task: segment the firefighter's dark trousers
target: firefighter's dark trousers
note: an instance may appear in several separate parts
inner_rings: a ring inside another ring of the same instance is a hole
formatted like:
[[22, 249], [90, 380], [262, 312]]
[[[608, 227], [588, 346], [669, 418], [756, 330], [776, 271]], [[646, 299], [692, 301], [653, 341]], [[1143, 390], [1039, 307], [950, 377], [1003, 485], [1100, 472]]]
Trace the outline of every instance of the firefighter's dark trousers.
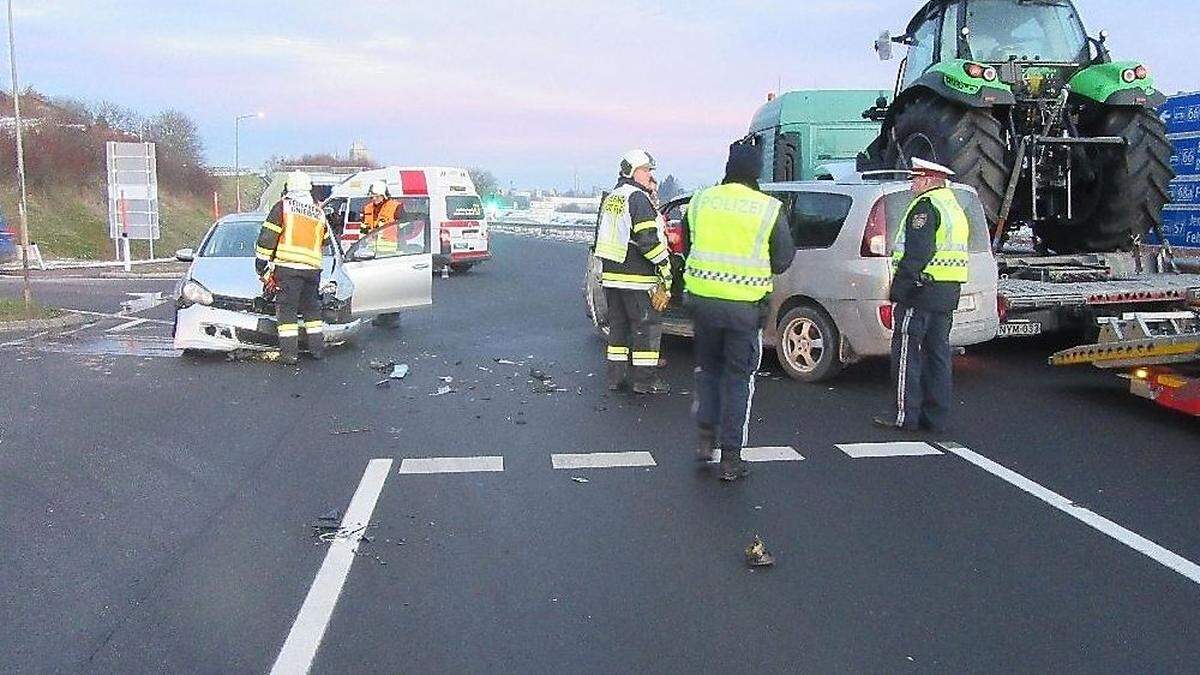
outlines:
[[604, 292], [608, 311], [607, 315], [609, 328], [607, 354], [609, 369], [618, 378], [622, 377], [626, 368], [632, 364], [632, 380], [635, 384], [653, 382], [660, 355], [660, 346], [662, 333], [661, 316], [651, 305], [648, 290], [639, 290], [605, 288]]
[[321, 271], [314, 269], [301, 270], [276, 266], [274, 273], [280, 288], [276, 302], [279, 345], [281, 354], [285, 356], [297, 356], [299, 349], [299, 335], [302, 329], [306, 337], [306, 349], [315, 356], [322, 356], [324, 347], [323, 322], [321, 316], [321, 301], [319, 288]]
[[760, 309], [756, 303], [729, 301], [690, 296], [687, 302], [693, 313], [695, 335], [694, 339], [696, 386], [694, 408], [697, 424], [702, 428], [715, 430], [723, 460], [740, 459], [740, 451], [746, 443], [755, 385], [754, 376], [761, 364], [762, 348]]
[[952, 395], [952, 369], [950, 336], [953, 320], [953, 312], [932, 312], [897, 303], [894, 313], [894, 326], [891, 350], [892, 377], [895, 393], [894, 407], [896, 427], [914, 430], [923, 428], [935, 431], [944, 429], [950, 410]]

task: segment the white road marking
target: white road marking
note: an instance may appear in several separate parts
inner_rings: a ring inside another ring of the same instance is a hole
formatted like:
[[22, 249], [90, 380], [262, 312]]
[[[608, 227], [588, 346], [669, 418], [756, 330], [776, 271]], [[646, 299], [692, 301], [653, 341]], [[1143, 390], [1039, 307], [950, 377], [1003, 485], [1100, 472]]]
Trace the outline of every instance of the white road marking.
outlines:
[[835, 446], [851, 458], [876, 458], [939, 455], [944, 454], [939, 450], [926, 442], [886, 442], [882, 443], [869, 443], [839, 444]]
[[649, 452], [637, 451], [635, 452], [606, 452], [570, 454], [572, 453], [551, 454], [553, 469], [615, 468], [626, 467], [642, 467], [657, 466], [653, 457]]
[[56, 337], [63, 337], [72, 335], [91, 328], [97, 325], [100, 321], [93, 321], [86, 323], [79, 327], [68, 331], [62, 332], [57, 334]]
[[478, 456], [470, 457], [406, 458], [402, 460], [398, 474], [432, 474], [455, 473], [494, 472], [504, 472], [503, 457], [499, 456]]
[[1064, 497], [1025, 477], [965, 447], [952, 443], [939, 443], [940, 447], [958, 456], [1100, 532], [1126, 545], [1195, 582], [1200, 584], [1200, 566]]
[[341, 529], [348, 532], [363, 527], [345, 538], [334, 539], [329, 549], [278, 656], [271, 670], [272, 674], [307, 673], [313, 662], [364, 533], [392, 464], [392, 459], [373, 459], [369, 463], [341, 522]]
[[150, 319], [142, 318], [138, 318], [108, 329], [105, 331], [110, 333], [123, 331], [127, 329], [147, 323]]
[[[94, 316], [120, 320], [128, 320], [132, 318], [127, 315], [96, 312], [84, 310], [70, 309], [63, 308], [62, 311], [89, 316]], [[173, 325], [173, 321], [162, 320], [158, 319], [144, 318], [143, 321], [153, 323], [165, 325]]]
[[743, 448], [741, 452], [741, 456], [744, 461], [751, 462], [799, 461], [806, 459], [793, 448], [788, 446], [768, 446], [766, 447], [757, 447]]
[[49, 331], [41, 331], [25, 337], [2, 343], [0, 343], [0, 347], [4, 347], [17, 346], [38, 338], [47, 335]]

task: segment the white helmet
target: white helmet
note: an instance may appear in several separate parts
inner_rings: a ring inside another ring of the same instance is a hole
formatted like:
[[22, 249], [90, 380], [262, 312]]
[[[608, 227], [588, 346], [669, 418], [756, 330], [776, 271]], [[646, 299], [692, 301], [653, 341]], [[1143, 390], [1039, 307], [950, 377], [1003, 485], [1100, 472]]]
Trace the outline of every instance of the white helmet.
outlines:
[[285, 183], [285, 192], [310, 192], [312, 188], [312, 182], [310, 176], [306, 173], [302, 171], [293, 171], [288, 174]]
[[913, 174], [919, 174], [942, 178], [956, 175], [954, 171], [948, 167], [919, 157], [913, 157], [911, 161]]
[[370, 183], [368, 190], [368, 195], [373, 196], [378, 195], [388, 197], [388, 190], [386, 182], [383, 180], [375, 180]]
[[636, 169], [641, 167], [645, 167], [653, 171], [656, 168], [655, 161], [651, 155], [641, 148], [628, 151], [621, 157], [620, 164], [620, 175], [623, 177], [631, 177]]

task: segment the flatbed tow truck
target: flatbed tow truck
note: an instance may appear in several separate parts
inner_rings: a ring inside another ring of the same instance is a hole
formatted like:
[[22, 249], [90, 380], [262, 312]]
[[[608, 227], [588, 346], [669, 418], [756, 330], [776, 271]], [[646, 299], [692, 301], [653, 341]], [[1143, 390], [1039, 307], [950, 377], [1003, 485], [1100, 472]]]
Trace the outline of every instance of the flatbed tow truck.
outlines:
[[1050, 357], [1049, 364], [1056, 366], [1090, 364], [1103, 369], [1122, 369], [1121, 376], [1130, 380], [1130, 393], [1153, 401], [1160, 406], [1200, 418], [1200, 311], [1187, 310], [1174, 312], [1140, 312], [1099, 319], [1100, 333], [1097, 343], [1076, 347], [1058, 352]]
[[1160, 312], [1184, 310], [1191, 306], [1200, 306], [1200, 274], [1181, 273], [1168, 255], [1160, 254], [1147, 260], [1139, 249], [1132, 252], [1094, 253], [1054, 256], [1008, 251], [997, 254], [999, 274], [998, 295], [1001, 323], [998, 337], [1026, 336], [1082, 328], [1085, 335], [1094, 336], [1094, 328], [1099, 320], [1137, 312]]

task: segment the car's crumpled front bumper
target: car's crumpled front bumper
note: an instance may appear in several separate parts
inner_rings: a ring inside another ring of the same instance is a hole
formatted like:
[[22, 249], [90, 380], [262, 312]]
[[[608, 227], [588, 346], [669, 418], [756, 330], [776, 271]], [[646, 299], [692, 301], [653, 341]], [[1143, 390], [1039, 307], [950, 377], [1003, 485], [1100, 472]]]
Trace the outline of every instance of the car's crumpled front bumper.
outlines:
[[[216, 351], [255, 350], [265, 350], [277, 348], [278, 342], [275, 317], [254, 313], [195, 304], [177, 309], [174, 331], [174, 348], [179, 349], [190, 349]], [[357, 333], [364, 323], [358, 319], [330, 322], [327, 317], [323, 335], [326, 344], [341, 342]]]

